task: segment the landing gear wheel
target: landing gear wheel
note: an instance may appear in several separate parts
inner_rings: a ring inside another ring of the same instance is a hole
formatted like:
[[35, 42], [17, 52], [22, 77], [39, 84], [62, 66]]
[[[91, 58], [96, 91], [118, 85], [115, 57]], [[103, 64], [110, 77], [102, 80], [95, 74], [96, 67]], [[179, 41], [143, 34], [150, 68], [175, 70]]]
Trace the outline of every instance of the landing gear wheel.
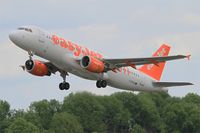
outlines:
[[60, 83], [59, 86], [60, 90], [68, 90], [70, 88], [70, 84], [66, 82], [62, 82], [64, 83]]
[[65, 84], [64, 82], [65, 88], [65, 90], [68, 90], [70, 87], [70, 85], [67, 81]]
[[104, 80], [102, 80], [101, 83], [101, 87], [105, 88], [107, 86], [107, 82]]
[[105, 88], [107, 85], [107, 81], [105, 80], [98, 80], [96, 83], [97, 88], [102, 88], [100, 87]]
[[59, 84], [59, 89], [62, 90], [64, 90], [64, 84], [62, 83]]
[[98, 80], [96, 83], [96, 87], [99, 88], [101, 88], [101, 80]]

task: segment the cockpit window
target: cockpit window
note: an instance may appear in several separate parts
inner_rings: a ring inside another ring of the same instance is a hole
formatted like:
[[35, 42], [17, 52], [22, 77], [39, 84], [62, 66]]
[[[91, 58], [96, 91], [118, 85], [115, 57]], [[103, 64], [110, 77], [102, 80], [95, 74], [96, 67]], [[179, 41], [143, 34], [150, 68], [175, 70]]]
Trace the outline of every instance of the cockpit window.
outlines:
[[32, 30], [28, 28], [25, 28], [21, 27], [17, 29], [20, 30], [24, 30], [28, 32], [32, 32]]

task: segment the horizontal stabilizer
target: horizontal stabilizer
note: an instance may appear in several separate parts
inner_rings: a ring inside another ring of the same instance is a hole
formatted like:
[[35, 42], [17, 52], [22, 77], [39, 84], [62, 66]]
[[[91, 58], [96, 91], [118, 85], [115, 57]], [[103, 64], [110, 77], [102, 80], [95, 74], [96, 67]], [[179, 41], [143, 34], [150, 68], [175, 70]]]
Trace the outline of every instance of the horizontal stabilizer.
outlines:
[[156, 87], [167, 87], [180, 86], [193, 85], [192, 83], [186, 82], [153, 82], [153, 85]]

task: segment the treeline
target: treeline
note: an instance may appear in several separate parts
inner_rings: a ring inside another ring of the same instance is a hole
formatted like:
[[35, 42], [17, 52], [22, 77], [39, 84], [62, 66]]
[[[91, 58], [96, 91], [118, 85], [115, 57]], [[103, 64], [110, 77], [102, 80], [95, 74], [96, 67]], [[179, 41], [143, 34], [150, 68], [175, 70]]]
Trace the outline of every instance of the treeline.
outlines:
[[27, 110], [10, 110], [10, 105], [5, 101], [0, 101], [0, 133], [200, 133], [200, 96], [193, 94], [189, 94], [182, 98], [172, 97], [165, 93], [142, 93], [136, 94], [125, 92], [113, 94], [109, 96], [98, 96], [85, 92], [80, 93], [71, 94], [64, 98], [62, 103], [56, 100], [49, 100], [51, 101], [44, 100], [32, 103]]

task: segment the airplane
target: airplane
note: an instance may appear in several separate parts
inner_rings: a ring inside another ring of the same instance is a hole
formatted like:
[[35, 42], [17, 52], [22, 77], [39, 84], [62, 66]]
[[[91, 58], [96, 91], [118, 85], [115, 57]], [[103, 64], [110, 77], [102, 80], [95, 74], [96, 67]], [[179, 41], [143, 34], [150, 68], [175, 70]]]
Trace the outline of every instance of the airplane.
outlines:
[[[52, 34], [38, 27], [34, 26], [22, 26], [16, 30], [12, 31], [9, 35], [10, 40], [16, 45], [22, 49], [28, 52], [29, 58], [21, 67], [28, 72], [33, 75], [38, 76], [49, 76], [58, 72], [59, 72], [64, 81], [59, 84], [59, 90], [67, 90], [70, 88], [70, 84], [66, 81], [66, 77], [70, 73], [88, 80], [96, 80], [96, 88], [105, 88], [106, 86], [110, 86], [116, 88], [125, 90], [138, 91], [163, 91], [167, 92], [169, 87], [178, 86], [193, 85], [192, 83], [186, 82], [160, 82], [161, 76], [167, 61], [181, 59], [186, 58], [190, 59], [190, 55], [176, 55], [168, 56], [170, 50], [170, 46], [168, 44], [164, 44], [154, 53], [152, 57], [138, 58], [118, 58], [114, 59], [104, 58], [103, 55], [71, 41], [65, 39], [55, 34]], [[41, 57], [48, 61], [42, 61], [34, 59], [33, 58], [34, 55]], [[135, 66], [141, 66], [138, 68]]]

